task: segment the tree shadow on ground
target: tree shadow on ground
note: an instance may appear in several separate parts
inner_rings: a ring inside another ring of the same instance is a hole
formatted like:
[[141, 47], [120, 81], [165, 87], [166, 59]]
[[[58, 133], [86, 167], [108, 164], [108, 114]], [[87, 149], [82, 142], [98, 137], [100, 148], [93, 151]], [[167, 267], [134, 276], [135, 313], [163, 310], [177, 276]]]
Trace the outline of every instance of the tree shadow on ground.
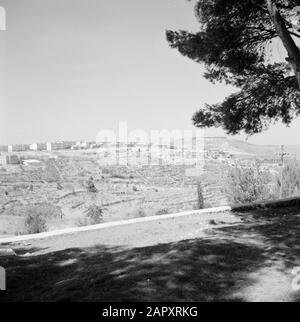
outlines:
[[33, 257], [13, 259], [7, 259], [6, 265], [8, 278], [7, 283], [8, 291], [5, 300], [10, 301], [234, 301], [242, 301], [242, 299], [232, 298], [231, 290], [236, 287], [239, 281], [244, 281], [248, 273], [258, 268], [265, 260], [259, 248], [233, 242], [197, 239], [149, 247], [132, 249], [110, 248], [102, 246], [86, 249], [71, 249]]
[[244, 234], [255, 234], [261, 237], [265, 247], [269, 254], [270, 255], [280, 256], [284, 262], [287, 268], [292, 268], [296, 266], [300, 266], [300, 207], [295, 207], [291, 208], [271, 209], [259, 209], [244, 213], [238, 214], [243, 218], [244, 224], [228, 227], [221, 230], [234, 237], [239, 238]]
[[[248, 238], [252, 235], [260, 238], [263, 245], [264, 250], [263, 254], [268, 258], [268, 265], [272, 265], [272, 263], [280, 263], [277, 269], [280, 272], [287, 275], [291, 284], [294, 277], [290, 272], [295, 268], [300, 266], [300, 207], [286, 207], [282, 208], [258, 209], [239, 214], [243, 220], [243, 224], [228, 227], [221, 229], [224, 234], [229, 235], [235, 240], [241, 240], [243, 238]], [[300, 292], [291, 292], [294, 301], [300, 301]], [[214, 232], [219, 235], [217, 230]]]
[[[299, 211], [294, 209], [277, 212], [257, 211], [239, 215], [244, 218], [243, 223], [209, 230], [206, 238], [188, 240], [140, 248], [110, 247], [100, 245], [90, 248], [76, 248], [34, 256], [24, 256], [25, 251], [21, 249], [16, 249], [17, 254], [24, 255], [1, 260], [1, 265], [7, 269], [7, 284], [8, 292], [0, 294], [0, 301], [94, 301], [98, 302], [117, 301], [243, 301], [247, 299], [239, 294], [239, 290], [256, 283], [251, 274], [280, 258], [288, 269], [297, 266], [299, 262], [299, 240]], [[299, 292], [294, 297], [295, 301], [299, 300]], [[27, 248], [26, 252], [32, 253]]]

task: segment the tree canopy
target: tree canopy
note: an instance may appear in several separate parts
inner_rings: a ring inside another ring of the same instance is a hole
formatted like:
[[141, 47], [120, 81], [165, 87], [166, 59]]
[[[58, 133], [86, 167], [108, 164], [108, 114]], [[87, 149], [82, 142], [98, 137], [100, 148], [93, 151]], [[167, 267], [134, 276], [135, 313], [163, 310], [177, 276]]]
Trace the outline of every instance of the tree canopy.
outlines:
[[[237, 87], [238, 91], [228, 97], [221, 103], [203, 106], [193, 117], [194, 124], [199, 127], [221, 127], [231, 134], [243, 132], [250, 134], [261, 132], [269, 126], [271, 122], [281, 120], [286, 124], [290, 124], [292, 120], [300, 114], [300, 52], [299, 48], [300, 38], [300, 0], [196, 0], [195, 13], [200, 25], [199, 31], [195, 33], [181, 30], [177, 31], [166, 31], [167, 39], [171, 47], [177, 49], [182, 54], [198, 63], [204, 64], [206, 69], [204, 76], [212, 82], [223, 82]], [[281, 61], [268, 59], [267, 48], [272, 48], [272, 44], [276, 38], [281, 42], [286, 51], [286, 58]]]

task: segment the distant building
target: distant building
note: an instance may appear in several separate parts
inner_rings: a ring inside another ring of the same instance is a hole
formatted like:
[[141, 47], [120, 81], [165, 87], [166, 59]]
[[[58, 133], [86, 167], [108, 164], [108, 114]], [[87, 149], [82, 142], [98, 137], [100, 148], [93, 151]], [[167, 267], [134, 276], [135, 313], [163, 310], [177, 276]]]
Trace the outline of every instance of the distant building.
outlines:
[[74, 144], [74, 142], [72, 141], [64, 141], [63, 144], [64, 149], [71, 149], [71, 148]]
[[46, 151], [47, 149], [47, 144], [45, 143], [32, 143], [31, 145], [30, 143], [29, 149], [32, 151]]
[[16, 155], [8, 155], [6, 159], [7, 160], [7, 164], [16, 165], [20, 164], [20, 160], [18, 156]]
[[40, 151], [46, 151], [47, 149], [47, 144], [45, 143], [38, 143], [37, 146], [37, 150]]
[[35, 151], [39, 150], [38, 149], [38, 145], [35, 143], [34, 143], [29, 146], [30, 150]]
[[[72, 145], [73, 147], [75, 143], [71, 141], [58, 141], [60, 142], [47, 143], [47, 149], [48, 151], [57, 150], [66, 150], [71, 149]], [[51, 148], [50, 146], [51, 144]]]
[[89, 145], [87, 142], [85, 142], [77, 141], [76, 143], [71, 146], [72, 151], [73, 150], [88, 149]]
[[62, 142], [53, 142], [52, 144], [51, 142], [51, 146], [52, 150], [63, 150], [64, 148], [64, 143]]
[[4, 166], [7, 165], [7, 159], [5, 155], [0, 155], [0, 166]]
[[17, 145], [13, 145], [13, 152], [21, 152], [28, 151], [30, 150], [30, 146], [26, 144], [15, 144]]

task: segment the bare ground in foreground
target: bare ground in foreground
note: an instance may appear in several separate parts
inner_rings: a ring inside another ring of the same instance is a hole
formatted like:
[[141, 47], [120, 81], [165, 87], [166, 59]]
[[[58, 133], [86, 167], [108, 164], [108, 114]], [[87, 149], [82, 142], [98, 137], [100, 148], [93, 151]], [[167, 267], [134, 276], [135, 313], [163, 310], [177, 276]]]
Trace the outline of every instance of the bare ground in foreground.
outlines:
[[17, 255], [12, 257], [0, 257], [0, 266], [6, 267], [8, 291], [0, 293], [0, 301], [300, 301], [300, 293], [292, 289], [292, 282], [295, 277], [292, 273], [293, 268], [300, 266], [300, 208], [287, 208], [279, 210], [262, 210], [239, 214], [228, 213], [200, 215], [194, 215], [173, 219], [164, 219], [156, 221], [122, 226], [96, 231], [67, 235], [5, 246], [13, 248]]

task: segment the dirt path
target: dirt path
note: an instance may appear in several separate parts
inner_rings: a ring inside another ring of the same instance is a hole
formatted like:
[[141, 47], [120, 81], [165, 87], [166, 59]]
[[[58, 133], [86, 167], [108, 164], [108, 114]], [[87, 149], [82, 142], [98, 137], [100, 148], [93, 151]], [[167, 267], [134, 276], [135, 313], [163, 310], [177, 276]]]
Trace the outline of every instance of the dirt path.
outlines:
[[105, 230], [79, 233], [11, 245], [18, 256], [0, 258], [0, 265], [6, 267], [8, 292], [5, 297], [0, 298], [5, 301], [67, 301], [193, 301], [300, 301], [300, 293], [292, 290], [292, 281], [294, 277], [291, 272], [294, 267], [300, 266], [299, 255], [299, 232], [300, 212], [298, 208], [275, 211], [254, 212], [243, 214], [222, 213], [213, 215], [197, 215], [110, 228]]

